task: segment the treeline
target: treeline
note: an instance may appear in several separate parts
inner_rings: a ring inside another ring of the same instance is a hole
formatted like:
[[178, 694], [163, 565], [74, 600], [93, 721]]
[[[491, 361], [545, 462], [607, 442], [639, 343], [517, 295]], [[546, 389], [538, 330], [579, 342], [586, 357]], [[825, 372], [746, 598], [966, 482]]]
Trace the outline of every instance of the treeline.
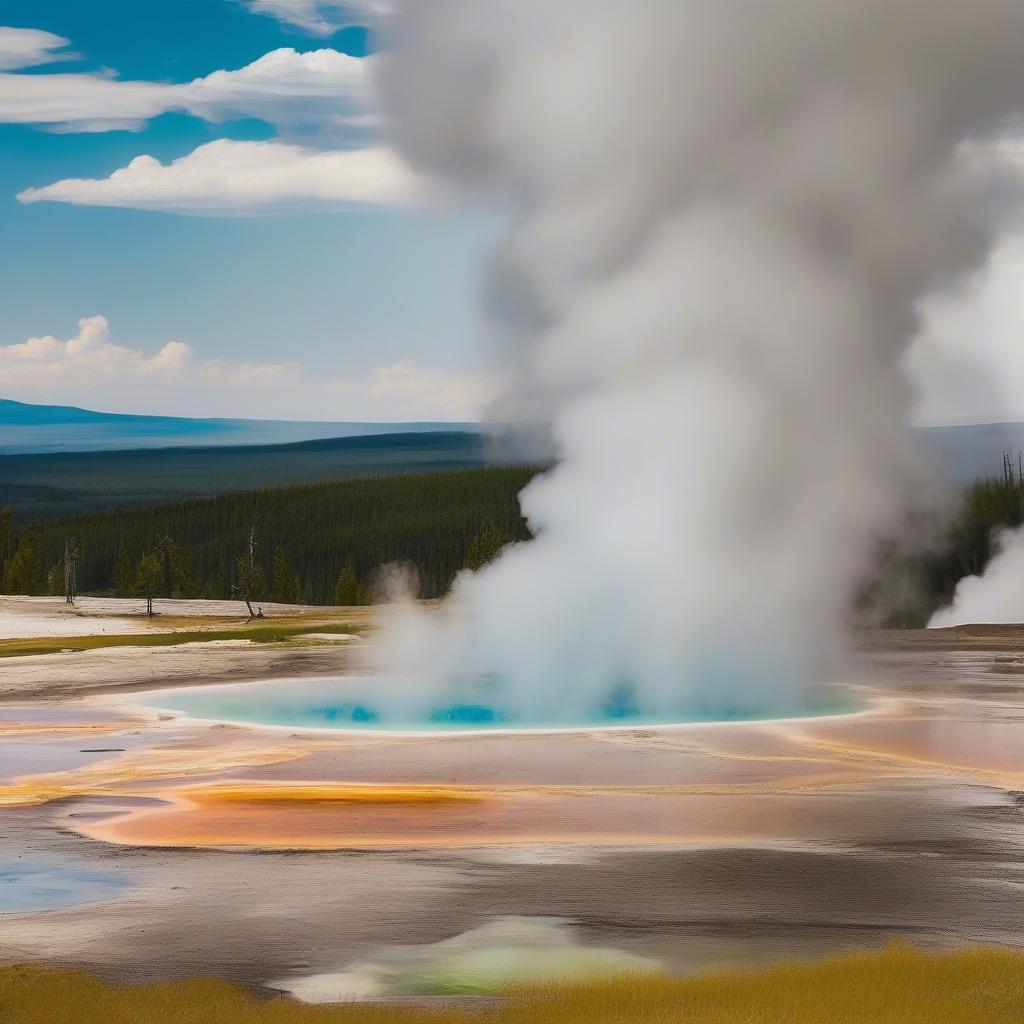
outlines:
[[[217, 497], [26, 524], [17, 530], [9, 509], [0, 509], [0, 590], [13, 594], [63, 594], [70, 575], [80, 593], [145, 597], [173, 596], [359, 605], [371, 599], [374, 579], [381, 565], [398, 562], [414, 565], [424, 598], [444, 595], [458, 570], [484, 565], [504, 544], [529, 537], [516, 496], [538, 470], [530, 467], [492, 468], [347, 480], [227, 494]], [[919, 626], [950, 599], [960, 578], [982, 572], [990, 559], [997, 530], [1024, 525], [1024, 481], [1008, 459], [1001, 478], [981, 480], [966, 490], [959, 513], [936, 534], [932, 523], [927, 544], [918, 538], [886, 545], [861, 596], [862, 620], [876, 625]], [[66, 551], [75, 553], [73, 572], [65, 572]]]
[[479, 567], [507, 542], [528, 538], [516, 496], [537, 470], [530, 467], [500, 467], [472, 470], [346, 480], [227, 494], [214, 498], [108, 512], [15, 527], [9, 510], [0, 510], [0, 558], [3, 592], [25, 594], [64, 593], [67, 541], [74, 538], [74, 575], [79, 593], [298, 601], [316, 604], [359, 604], [369, 600], [374, 579], [381, 565], [400, 562], [415, 566], [423, 597], [442, 596], [461, 567]]

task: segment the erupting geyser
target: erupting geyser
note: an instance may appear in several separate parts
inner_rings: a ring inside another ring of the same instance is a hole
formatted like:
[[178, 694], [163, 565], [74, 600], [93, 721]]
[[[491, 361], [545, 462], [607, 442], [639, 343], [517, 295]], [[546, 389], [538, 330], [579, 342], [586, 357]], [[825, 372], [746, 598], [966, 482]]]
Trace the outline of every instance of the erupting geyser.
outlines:
[[542, 416], [551, 426], [559, 462], [521, 496], [537, 540], [512, 547], [484, 571], [461, 576], [447, 605], [434, 615], [408, 608], [396, 615], [383, 646], [390, 671], [444, 680], [486, 677], [509, 704], [536, 720], [621, 699], [654, 714], [693, 701], [786, 703], [837, 654], [851, 594], [872, 545], [897, 514], [915, 469], [906, 434], [908, 390], [900, 362], [917, 329], [917, 304], [976, 268], [989, 252], [996, 207], [1006, 185], [990, 146], [1024, 104], [1024, 5], [1017, 0], [512, 0], [408, 0], [398, 6], [380, 83], [399, 142], [416, 166], [470, 192], [502, 194], [516, 212], [488, 291], [500, 356], [515, 381], [495, 412], [502, 419]]

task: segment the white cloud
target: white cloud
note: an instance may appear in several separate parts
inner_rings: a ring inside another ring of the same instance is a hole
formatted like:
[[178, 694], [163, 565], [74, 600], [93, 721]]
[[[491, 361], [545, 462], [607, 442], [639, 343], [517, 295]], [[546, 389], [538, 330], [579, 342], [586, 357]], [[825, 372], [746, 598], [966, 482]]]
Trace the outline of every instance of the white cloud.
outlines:
[[88, 132], [140, 128], [151, 118], [175, 107], [173, 87], [147, 82], [125, 82], [95, 74], [20, 74], [0, 73], [0, 123], [46, 124], [67, 131]]
[[121, 207], [198, 214], [243, 213], [302, 207], [325, 208], [360, 204], [389, 205], [409, 203], [426, 193], [406, 164], [390, 149], [382, 147], [336, 151], [321, 151], [275, 141], [247, 142], [222, 139], [206, 144], [165, 166], [151, 156], [142, 155], [104, 179], [65, 179], [44, 187], [27, 189], [17, 196], [24, 204], [46, 200], [85, 205]]
[[291, 49], [277, 49], [236, 71], [220, 70], [180, 87], [182, 108], [211, 122], [246, 116], [256, 117], [275, 124], [310, 123], [326, 118], [349, 118], [361, 116], [372, 104], [369, 84], [373, 58], [359, 58], [330, 49], [301, 53]]
[[302, 375], [297, 363], [266, 363], [244, 362], [233, 365], [219, 358], [204, 364], [199, 371], [200, 378], [222, 386], [279, 386], [287, 379], [295, 379]]
[[254, 12], [269, 15], [281, 21], [314, 35], [327, 36], [346, 26], [371, 23], [389, 12], [391, 6], [388, 0], [243, 0]]
[[187, 391], [207, 382], [219, 388], [245, 386], [269, 386], [298, 371], [292, 363], [250, 363], [230, 364], [220, 360], [197, 362], [190, 345], [172, 339], [150, 355], [139, 349], [116, 344], [111, 339], [109, 323], [105, 317], [97, 315], [80, 320], [77, 333], [64, 341], [48, 335], [0, 346], [0, 392], [6, 397], [17, 395], [25, 401], [49, 401], [57, 398], [76, 402], [95, 394], [101, 404], [117, 403], [117, 397], [129, 394], [134, 398], [167, 396], [178, 390]]
[[125, 81], [98, 73], [58, 74], [21, 74], [0, 72], [0, 122], [45, 125], [54, 130], [87, 132], [138, 128], [161, 113], [172, 111], [184, 112], [214, 122], [243, 117], [257, 117], [281, 128], [362, 121], [372, 106], [369, 81], [372, 58], [357, 58], [328, 48], [302, 53], [285, 47], [268, 53], [239, 70], [220, 70], [186, 83], [159, 83], [143, 81]]
[[108, 322], [104, 316], [93, 316], [79, 320], [79, 333], [64, 342], [52, 336], [33, 337], [23, 342], [0, 346], [0, 381], [6, 386], [36, 381], [89, 377], [113, 373], [124, 374], [175, 372], [184, 368], [191, 359], [191, 350], [185, 343], [170, 340], [154, 356], [146, 356], [141, 350], [123, 347], [111, 342]]
[[376, 368], [367, 376], [342, 378], [328, 383], [326, 389], [350, 400], [367, 397], [389, 413], [386, 418], [405, 419], [432, 419], [471, 420], [479, 417], [487, 403], [494, 398], [497, 390], [496, 383], [486, 375], [463, 372], [422, 369], [410, 361], [402, 361], [392, 366]]
[[200, 359], [187, 343], [173, 339], [151, 352], [113, 342], [107, 318], [97, 315], [80, 320], [76, 334], [66, 339], [44, 336], [0, 346], [0, 396], [28, 402], [67, 404], [111, 411], [186, 415], [300, 419], [390, 421], [475, 419], [495, 391], [494, 382], [480, 374], [425, 369], [406, 361], [358, 375], [325, 379], [322, 370], [311, 373], [295, 362], [230, 361], [220, 358]]
[[147, 369], [158, 372], [168, 371], [172, 372], [184, 369], [191, 362], [192, 354], [191, 347], [182, 342], [172, 340], [164, 344], [157, 354], [145, 361]]
[[62, 49], [69, 44], [68, 40], [52, 33], [40, 30], [0, 26], [0, 71], [7, 71], [46, 64], [57, 60], [68, 59], [68, 55], [55, 54], [54, 51]]

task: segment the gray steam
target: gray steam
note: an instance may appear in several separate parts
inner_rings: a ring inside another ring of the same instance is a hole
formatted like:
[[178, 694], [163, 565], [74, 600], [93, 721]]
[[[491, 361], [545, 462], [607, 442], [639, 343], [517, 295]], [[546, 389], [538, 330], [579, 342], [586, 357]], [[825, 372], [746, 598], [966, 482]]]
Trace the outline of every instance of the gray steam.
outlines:
[[910, 396], [900, 364], [918, 326], [918, 304], [977, 268], [989, 252], [1001, 185], [976, 155], [1024, 105], [1024, 3], [1013, 0], [406, 0], [396, 13], [381, 83], [400, 144], [416, 165], [473, 193], [498, 194], [514, 205], [516, 220], [497, 261], [490, 297], [502, 356], [516, 371], [508, 407], [540, 409], [550, 418], [558, 466], [525, 490], [521, 502], [538, 539], [512, 548], [483, 572], [462, 575], [441, 612], [400, 614], [388, 647], [393, 668], [438, 679], [485, 673], [523, 713], [554, 717], [592, 703], [623, 698], [656, 712], [686, 701], [762, 701], [816, 677], [836, 654], [851, 594], [873, 543], [898, 514], [915, 465], [905, 429]]

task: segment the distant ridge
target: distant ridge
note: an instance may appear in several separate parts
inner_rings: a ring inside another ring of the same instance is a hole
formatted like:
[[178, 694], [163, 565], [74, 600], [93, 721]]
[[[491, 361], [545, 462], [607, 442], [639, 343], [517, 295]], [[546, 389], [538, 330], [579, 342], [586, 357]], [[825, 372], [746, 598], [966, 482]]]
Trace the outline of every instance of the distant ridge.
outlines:
[[[383, 423], [168, 417], [99, 412], [71, 406], [36, 405], [0, 398], [0, 456], [67, 455], [72, 462], [6, 463], [6, 494], [11, 499], [15, 483], [26, 484], [25, 476], [32, 477], [32, 487], [64, 488], [78, 454], [105, 453], [125, 471], [139, 472], [140, 455], [153, 450], [193, 452], [188, 465], [224, 473], [239, 482], [222, 487], [257, 486], [256, 473], [240, 470], [265, 453], [276, 469], [272, 476], [279, 482], [302, 482], [354, 473], [412, 471], [486, 464], [477, 424], [437, 422]], [[920, 446], [942, 475], [959, 485], [1000, 474], [1003, 451], [1015, 459], [1024, 449], [1024, 422], [922, 427], [914, 431]], [[203, 473], [197, 470], [194, 489], [181, 487], [182, 494], [212, 493], [210, 481], [197, 482]], [[169, 454], [157, 462], [167, 472], [184, 465]], [[86, 498], [76, 477], [73, 490], [93, 508], [96, 497]], [[153, 473], [147, 473], [155, 492], [167, 494]], [[234, 454], [218, 461], [214, 449], [231, 450]], [[329, 455], [326, 466], [316, 465], [317, 452]], [[430, 436], [417, 446], [412, 435]], [[45, 480], [44, 466], [55, 475]], [[141, 488], [132, 486], [133, 499]]]
[[358, 477], [460, 470], [491, 465], [497, 461], [478, 432], [421, 430], [370, 436], [317, 439], [290, 443], [225, 446], [182, 445], [156, 448], [77, 452], [0, 454], [0, 507], [10, 505], [19, 521], [68, 516], [93, 511], [207, 497], [229, 492]]
[[319, 438], [281, 443], [259, 443], [227, 445], [185, 444], [157, 447], [72, 451], [0, 453], [0, 467], [15, 467], [25, 465], [57, 468], [73, 464], [106, 463], [115, 461], [138, 462], [152, 459], [169, 466], [177, 462], [187, 463], [199, 459], [227, 465], [242, 459], [256, 459], [262, 457], [287, 460], [291, 456], [307, 453], [354, 453], [429, 451], [453, 451], [478, 453], [482, 451], [483, 435], [480, 431], [423, 429], [377, 434]]
[[72, 406], [31, 404], [0, 398], [0, 454], [63, 452], [117, 451], [185, 446], [227, 446], [294, 443], [327, 438], [358, 437], [401, 433], [474, 431], [474, 424], [420, 421], [393, 423], [310, 421], [172, 417], [101, 412]]

